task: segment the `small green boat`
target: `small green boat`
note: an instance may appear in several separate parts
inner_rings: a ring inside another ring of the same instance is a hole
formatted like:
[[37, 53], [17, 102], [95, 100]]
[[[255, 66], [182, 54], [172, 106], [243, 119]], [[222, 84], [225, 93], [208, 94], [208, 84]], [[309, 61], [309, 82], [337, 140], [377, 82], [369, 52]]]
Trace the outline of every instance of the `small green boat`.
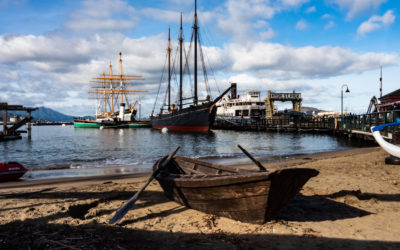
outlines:
[[151, 126], [150, 121], [133, 121], [113, 122], [99, 122], [92, 120], [87, 119], [85, 120], [75, 118], [74, 121], [74, 127], [77, 128], [150, 128]]

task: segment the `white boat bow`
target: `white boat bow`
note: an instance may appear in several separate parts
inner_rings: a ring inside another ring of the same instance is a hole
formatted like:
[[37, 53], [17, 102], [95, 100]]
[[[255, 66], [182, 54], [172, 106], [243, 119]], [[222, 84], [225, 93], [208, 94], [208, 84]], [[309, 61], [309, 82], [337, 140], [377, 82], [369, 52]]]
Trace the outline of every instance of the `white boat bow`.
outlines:
[[393, 156], [400, 158], [400, 147], [390, 143], [384, 140], [380, 132], [384, 127], [400, 125], [400, 119], [397, 119], [397, 122], [386, 124], [375, 126], [371, 127], [371, 131], [377, 143], [387, 152]]

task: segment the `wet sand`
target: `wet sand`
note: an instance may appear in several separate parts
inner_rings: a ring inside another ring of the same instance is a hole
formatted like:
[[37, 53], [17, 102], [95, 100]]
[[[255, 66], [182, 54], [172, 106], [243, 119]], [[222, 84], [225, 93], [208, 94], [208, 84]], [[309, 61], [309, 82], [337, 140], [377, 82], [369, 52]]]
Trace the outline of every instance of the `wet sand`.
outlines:
[[[156, 180], [150, 184], [136, 204], [116, 226], [107, 223], [117, 209], [123, 205], [145, 182], [150, 174], [141, 174], [55, 179], [0, 183], [0, 248], [24, 249], [51, 248], [66, 249], [70, 248], [131, 249], [144, 249], [148, 248], [165, 249], [178, 248], [205, 249], [303, 248], [339, 248], [400, 249], [400, 165], [386, 165], [383, 160], [389, 155], [377, 147], [299, 156], [291, 160], [274, 163], [265, 163], [265, 167], [270, 170], [287, 167], [310, 167], [320, 171], [319, 175], [311, 179], [279, 215], [275, 220], [259, 225], [240, 222], [221, 217], [209, 215], [187, 208], [166, 199]], [[250, 165], [241, 168], [256, 168]]]

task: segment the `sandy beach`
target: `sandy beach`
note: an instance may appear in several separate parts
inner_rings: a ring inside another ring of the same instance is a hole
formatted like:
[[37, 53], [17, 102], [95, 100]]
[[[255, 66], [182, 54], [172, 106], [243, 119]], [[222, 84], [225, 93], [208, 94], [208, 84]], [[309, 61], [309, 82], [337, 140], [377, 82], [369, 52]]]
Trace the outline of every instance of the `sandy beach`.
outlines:
[[[311, 179], [279, 215], [276, 219], [261, 225], [243, 223], [229, 219], [206, 214], [187, 208], [167, 199], [156, 180], [150, 184], [136, 204], [117, 225], [109, 225], [108, 221], [117, 209], [123, 205], [145, 182], [151, 174], [122, 175], [91, 177], [54, 179], [0, 183], [0, 248], [21, 249], [55, 248], [60, 249], [85, 249], [89, 248], [110, 249], [144, 249], [148, 248], [165, 249], [177, 248], [204, 249], [217, 249], [300, 248], [339, 248], [400, 249], [400, 166], [384, 164], [384, 159], [389, 155], [378, 147], [366, 148], [299, 156], [287, 161], [268, 163], [264, 165], [268, 170], [289, 167], [307, 167], [317, 169], [321, 174]], [[250, 165], [243, 168], [256, 168]]]

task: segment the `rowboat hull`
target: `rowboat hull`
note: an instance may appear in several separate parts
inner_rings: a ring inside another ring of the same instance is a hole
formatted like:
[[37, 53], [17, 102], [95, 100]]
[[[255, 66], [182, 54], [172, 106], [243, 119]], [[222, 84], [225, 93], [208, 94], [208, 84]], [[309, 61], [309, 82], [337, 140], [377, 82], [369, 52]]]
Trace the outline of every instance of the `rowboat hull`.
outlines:
[[[189, 208], [195, 209], [203, 212], [246, 222], [261, 224], [274, 218], [279, 212], [302, 187], [310, 178], [317, 175], [319, 172], [313, 169], [297, 168], [279, 170], [271, 173], [265, 172], [255, 172], [233, 171], [225, 167], [188, 158], [177, 156], [171, 164], [170, 170], [162, 172], [156, 177], [168, 198], [177, 202]], [[176, 174], [172, 169], [179, 166], [184, 173]], [[192, 170], [198, 172], [194, 175]]]
[[27, 169], [20, 164], [15, 162], [11, 162], [7, 163], [0, 162], [0, 181], [7, 181], [16, 180], [23, 176], [27, 171]]

